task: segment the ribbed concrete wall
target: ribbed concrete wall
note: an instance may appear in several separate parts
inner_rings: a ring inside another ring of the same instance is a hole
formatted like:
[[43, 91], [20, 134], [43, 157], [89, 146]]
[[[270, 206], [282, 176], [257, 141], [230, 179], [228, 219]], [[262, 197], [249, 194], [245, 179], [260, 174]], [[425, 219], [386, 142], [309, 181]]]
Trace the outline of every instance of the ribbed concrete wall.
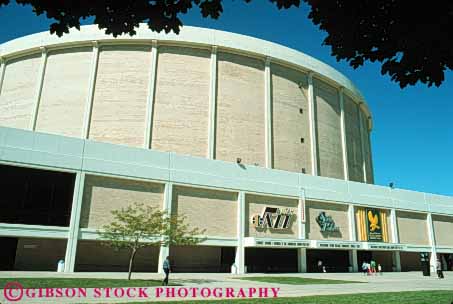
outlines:
[[218, 78], [216, 144], [216, 158], [221, 160], [230, 161], [236, 161], [236, 158], [241, 158], [243, 163], [248, 164], [257, 164], [264, 167], [265, 159], [265, 134], [264, 111], [264, 62], [259, 60], [243, 56], [225, 53], [218, 53]]
[[360, 134], [360, 129], [359, 110], [357, 105], [352, 99], [344, 95], [345, 127], [348, 162], [349, 176], [349, 180], [360, 182], [364, 181], [363, 167], [362, 146]]
[[[100, 42], [98, 46], [99, 54], [96, 61], [94, 45], [76, 44], [60, 49], [48, 49], [35, 127], [36, 131], [52, 133], [110, 143], [209, 158], [211, 146], [215, 159], [234, 162], [240, 157], [243, 164], [266, 166], [266, 158], [271, 160], [269, 168], [311, 174], [312, 160], [309, 83], [307, 72], [270, 60], [270, 81], [265, 80], [265, 57], [240, 55], [226, 49], [217, 49], [217, 60], [213, 66], [211, 48], [199, 45], [170, 45], [157, 43], [156, 63], [154, 67], [152, 43], [118, 44]], [[28, 129], [33, 126], [35, 105], [38, 100], [42, 54], [36, 53], [6, 60], [4, 79], [0, 88], [0, 125]], [[318, 175], [344, 179], [341, 133], [339, 90], [329, 83], [315, 78], [313, 82], [316, 147]], [[360, 137], [359, 110], [356, 101], [345, 95], [344, 109], [346, 118], [345, 132], [350, 180], [364, 182], [364, 167], [368, 182], [373, 182], [372, 162], [366, 115], [362, 115], [364, 129]], [[270, 145], [266, 146], [266, 129], [271, 130]], [[265, 114], [267, 101], [270, 106], [269, 113]]]
[[49, 52], [47, 60], [46, 70], [43, 83], [41, 99], [37, 120], [36, 129], [38, 131], [76, 137], [82, 137], [84, 113], [87, 101], [92, 57], [92, 47], [83, 47], [81, 48], [73, 48], [60, 50]]
[[314, 83], [315, 107], [315, 122], [317, 138], [318, 166], [318, 171], [319, 175], [323, 176], [344, 179], [344, 174], [342, 152], [341, 133], [340, 110], [338, 91], [332, 87], [319, 80], [315, 80]]
[[150, 73], [151, 57], [150, 47], [138, 46], [106, 46], [101, 49], [99, 60], [93, 104], [89, 138], [94, 140], [138, 147], [144, 146], [146, 107]]
[[38, 82], [38, 73], [42, 55], [38, 53], [11, 60], [6, 63], [5, 73], [0, 98], [0, 124], [3, 126], [26, 129], [30, 126], [31, 116], [36, 99], [36, 94]]
[[309, 126], [309, 116], [307, 92], [308, 88], [307, 75], [301, 72], [275, 64], [271, 66], [272, 78], [272, 102], [273, 167], [277, 169], [298, 172], [302, 172], [303, 168], [308, 174], [311, 170], [311, 148]]
[[152, 149], [203, 157], [207, 156], [208, 113], [209, 103], [210, 65], [210, 52], [205, 50], [177, 47], [160, 47], [159, 49], [155, 99], [154, 104], [154, 114], [152, 138]]

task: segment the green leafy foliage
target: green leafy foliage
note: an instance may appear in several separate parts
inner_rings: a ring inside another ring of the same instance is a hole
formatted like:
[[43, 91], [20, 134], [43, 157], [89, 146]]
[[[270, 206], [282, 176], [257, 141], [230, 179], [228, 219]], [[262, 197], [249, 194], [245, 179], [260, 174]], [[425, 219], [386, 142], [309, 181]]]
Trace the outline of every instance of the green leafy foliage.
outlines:
[[115, 219], [111, 223], [103, 226], [98, 232], [103, 245], [118, 249], [130, 249], [129, 271], [128, 278], [130, 279], [133, 265], [133, 261], [138, 250], [145, 247], [152, 246], [190, 245], [195, 245], [201, 242], [205, 239], [202, 235], [206, 231], [191, 227], [187, 224], [185, 216], [170, 215], [163, 211], [141, 203], [135, 203], [123, 209], [110, 211]]

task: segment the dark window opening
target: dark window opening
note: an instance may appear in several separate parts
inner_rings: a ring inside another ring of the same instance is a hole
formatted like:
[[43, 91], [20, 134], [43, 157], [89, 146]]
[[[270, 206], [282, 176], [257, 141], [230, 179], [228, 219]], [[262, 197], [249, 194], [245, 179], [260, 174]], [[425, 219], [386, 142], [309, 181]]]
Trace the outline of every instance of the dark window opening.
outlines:
[[0, 222], [4, 223], [37, 225], [56, 226], [69, 226], [70, 215], [73, 193], [75, 182], [75, 174], [19, 167], [0, 165], [0, 179], [2, 182], [2, 195], [0, 199]]
[[307, 272], [321, 272], [324, 270], [321, 268], [325, 266], [326, 272], [348, 272], [351, 265], [349, 263], [349, 252], [346, 250], [327, 250], [307, 249]]
[[247, 267], [247, 273], [293, 273], [298, 272], [298, 256], [297, 249], [269, 248], [245, 248], [245, 264]]

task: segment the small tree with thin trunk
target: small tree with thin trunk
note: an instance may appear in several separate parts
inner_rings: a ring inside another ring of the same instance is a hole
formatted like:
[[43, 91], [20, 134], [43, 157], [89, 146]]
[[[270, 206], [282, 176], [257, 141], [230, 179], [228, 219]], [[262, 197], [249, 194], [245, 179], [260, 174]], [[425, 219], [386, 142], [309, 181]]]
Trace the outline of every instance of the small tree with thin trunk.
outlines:
[[125, 208], [111, 211], [114, 219], [111, 223], [102, 227], [98, 232], [104, 245], [117, 249], [126, 249], [130, 251], [129, 265], [128, 270], [128, 280], [130, 280], [135, 256], [140, 249], [151, 246], [190, 245], [196, 245], [204, 240], [202, 236], [205, 231], [197, 228], [191, 228], [185, 221], [185, 216], [170, 215], [163, 211], [141, 203], [136, 203]]

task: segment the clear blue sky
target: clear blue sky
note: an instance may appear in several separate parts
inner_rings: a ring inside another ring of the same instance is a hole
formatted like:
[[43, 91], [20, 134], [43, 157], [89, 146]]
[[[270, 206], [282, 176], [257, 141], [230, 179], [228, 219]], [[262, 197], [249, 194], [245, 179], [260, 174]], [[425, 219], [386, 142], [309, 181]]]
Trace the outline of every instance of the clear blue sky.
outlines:
[[[321, 45], [325, 35], [315, 27], [307, 17], [308, 7], [304, 6], [284, 11], [280, 11], [268, 1], [256, 0], [251, 4], [245, 4], [240, 1], [225, 1], [225, 11], [219, 20], [215, 21], [201, 18], [198, 11], [194, 10], [182, 19], [186, 25], [200, 26], [244, 34], [271, 41], [296, 49], [312, 56], [330, 65], [350, 78], [363, 93], [370, 107], [373, 116], [374, 126], [371, 139], [376, 184], [387, 185], [391, 180], [399, 188], [449, 195], [453, 195], [453, 72], [449, 71], [446, 75], [446, 79], [440, 88], [419, 85], [401, 90], [397, 84], [390, 81], [389, 76], [381, 76], [379, 65], [369, 63], [357, 70], [352, 69], [344, 62], [337, 62], [330, 54], [330, 48]], [[36, 17], [31, 12], [31, 7], [22, 7], [14, 4], [0, 9], [0, 43], [29, 34], [47, 30], [50, 22], [44, 16]]]

